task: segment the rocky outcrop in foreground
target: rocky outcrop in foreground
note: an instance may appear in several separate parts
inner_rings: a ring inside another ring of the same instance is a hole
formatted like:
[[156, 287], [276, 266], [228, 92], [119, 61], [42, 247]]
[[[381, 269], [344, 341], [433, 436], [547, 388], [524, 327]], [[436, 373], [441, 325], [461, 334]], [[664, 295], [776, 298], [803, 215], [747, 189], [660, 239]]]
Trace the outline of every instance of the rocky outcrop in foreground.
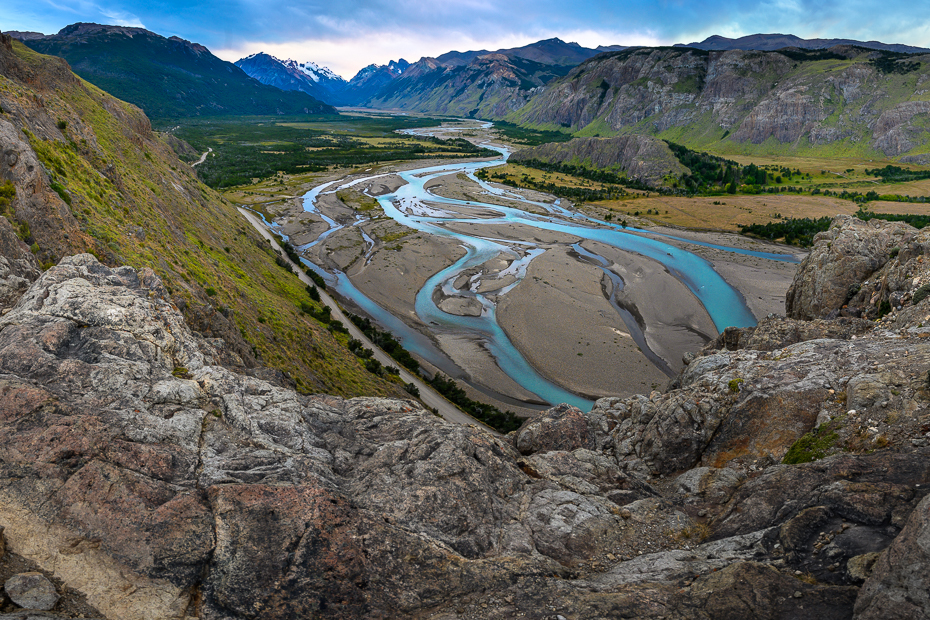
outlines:
[[[877, 618], [891, 608], [908, 618], [926, 615], [927, 492], [930, 482], [929, 301], [896, 311], [881, 324], [854, 318], [810, 323], [772, 317], [754, 330], [734, 332], [693, 359], [669, 391], [625, 399], [603, 399], [587, 414], [565, 405], [553, 408], [502, 440], [473, 427], [451, 426], [413, 401], [306, 396], [224, 367], [219, 343], [191, 332], [153, 272], [106, 268], [89, 255], [78, 255], [44, 272], [0, 323], [0, 518], [9, 550], [83, 595], [102, 617], [111, 618], [534, 618]], [[797, 281], [816, 280], [817, 264], [807, 263]], [[893, 261], [916, 260], [902, 248]]]

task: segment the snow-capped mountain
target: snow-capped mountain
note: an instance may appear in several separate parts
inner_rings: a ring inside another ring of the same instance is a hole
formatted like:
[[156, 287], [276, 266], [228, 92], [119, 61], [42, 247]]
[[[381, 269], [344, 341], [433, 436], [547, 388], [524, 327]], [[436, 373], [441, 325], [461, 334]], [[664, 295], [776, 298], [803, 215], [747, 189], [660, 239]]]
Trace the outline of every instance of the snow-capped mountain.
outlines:
[[402, 58], [396, 61], [392, 60], [386, 65], [371, 64], [360, 70], [349, 82], [344, 96], [347, 100], [355, 102], [351, 105], [357, 105], [367, 101], [385, 86], [404, 73], [411, 64]]
[[291, 67], [305, 74], [313, 80], [318, 83], [322, 80], [331, 80], [339, 82], [346, 82], [343, 78], [326, 67], [321, 67], [314, 62], [299, 63], [294, 60], [289, 59], [282, 62], [287, 66]]
[[271, 55], [258, 52], [233, 63], [248, 75], [264, 84], [273, 86], [283, 90], [296, 90], [301, 91], [332, 105], [345, 105], [350, 103], [341, 96], [348, 86], [347, 81], [329, 69], [312, 62], [300, 62], [290, 59], [282, 60]]

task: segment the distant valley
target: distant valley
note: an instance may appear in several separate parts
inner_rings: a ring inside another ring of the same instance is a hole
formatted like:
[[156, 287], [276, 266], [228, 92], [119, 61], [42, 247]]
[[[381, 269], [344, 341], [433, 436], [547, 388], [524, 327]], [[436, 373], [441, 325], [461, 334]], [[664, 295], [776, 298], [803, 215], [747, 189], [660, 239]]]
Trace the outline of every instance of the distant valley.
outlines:
[[[375, 89], [344, 86], [328, 100], [339, 104], [431, 114], [498, 120], [582, 136], [651, 135], [722, 153], [895, 157], [903, 161], [930, 162], [925, 116], [930, 110], [930, 58], [924, 48], [848, 40], [805, 40], [789, 35], [756, 35], [732, 40], [715, 36], [694, 45], [665, 48], [587, 48], [553, 39], [518, 48], [494, 51], [452, 52], [433, 58], [425, 58], [388, 74]], [[346, 85], [361, 82], [369, 67]], [[243, 59], [239, 65], [259, 76]], [[279, 73], [286, 72], [286, 63], [279, 62]]]
[[198, 44], [137, 28], [80, 23], [53, 34], [0, 35], [0, 500], [0, 573], [44, 584], [53, 614], [32, 614], [7, 584], [1, 617], [128, 620], [350, 618], [479, 620], [630, 617], [693, 620], [875, 620], [928, 616], [930, 497], [930, 59], [921, 49], [763, 35], [684, 46], [587, 48], [554, 38], [517, 48], [469, 51], [369, 65], [347, 80], [303, 55], [296, 61], [256, 53], [233, 65]]

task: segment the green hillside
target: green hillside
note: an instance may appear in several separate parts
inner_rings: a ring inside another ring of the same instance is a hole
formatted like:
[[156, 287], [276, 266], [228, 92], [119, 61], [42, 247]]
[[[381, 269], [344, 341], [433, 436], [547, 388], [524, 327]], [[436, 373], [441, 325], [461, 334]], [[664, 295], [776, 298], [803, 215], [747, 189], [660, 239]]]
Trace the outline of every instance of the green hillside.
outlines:
[[7, 216], [46, 267], [67, 255], [90, 251], [109, 266], [124, 265], [155, 270], [192, 328], [207, 337], [224, 339], [222, 351], [227, 363], [249, 372], [263, 372], [259, 364], [282, 371], [275, 381], [292, 384], [303, 393], [323, 392], [345, 396], [405, 394], [400, 387], [368, 372], [346, 346], [348, 337], [316, 320], [305, 309], [320, 309], [298, 278], [282, 265], [283, 261], [227, 200], [199, 181], [190, 166], [178, 160], [163, 138], [152, 130], [148, 120], [138, 109], [75, 77], [60, 59], [40, 55], [6, 36], [0, 50], [0, 125], [22, 137], [4, 146], [20, 162], [38, 161], [35, 177], [25, 176], [26, 167], [0, 171], [0, 180], [9, 179], [16, 190]]
[[91, 24], [73, 24], [51, 37], [26, 42], [38, 52], [65, 58], [76, 73], [88, 81], [119, 98], [139, 106], [152, 118], [171, 118], [196, 116], [294, 114], [331, 114], [336, 112], [332, 107], [298, 91], [282, 91], [254, 80], [233, 64], [219, 59], [202, 46], [175, 37], [167, 38], [139, 28], [129, 28]]

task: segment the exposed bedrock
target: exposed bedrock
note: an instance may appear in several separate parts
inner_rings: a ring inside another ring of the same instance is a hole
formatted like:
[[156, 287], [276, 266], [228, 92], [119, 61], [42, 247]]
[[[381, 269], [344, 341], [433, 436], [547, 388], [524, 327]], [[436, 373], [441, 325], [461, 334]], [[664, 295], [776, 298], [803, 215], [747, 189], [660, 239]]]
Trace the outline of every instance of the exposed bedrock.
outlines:
[[[0, 520], [9, 550], [82, 594], [105, 618], [512, 618], [803, 618], [873, 618], [890, 609], [906, 618], [927, 615], [924, 541], [930, 476], [929, 305], [913, 291], [879, 323], [853, 318], [808, 322], [770, 317], [754, 330], [732, 331], [694, 357], [667, 392], [600, 400], [589, 414], [563, 404], [541, 414], [504, 439], [442, 421], [414, 401], [308, 396], [229, 369], [215, 343], [192, 332], [152, 271], [105, 267], [89, 255], [78, 255], [44, 272], [0, 321]], [[862, 278], [896, 283], [898, 270], [910, 272], [908, 287], [928, 276], [915, 234], [897, 252]], [[853, 233], [884, 238], [886, 230], [839, 219], [833, 240]], [[817, 280], [818, 263], [810, 262], [798, 277]], [[905, 291], [892, 283], [881, 294]]]

